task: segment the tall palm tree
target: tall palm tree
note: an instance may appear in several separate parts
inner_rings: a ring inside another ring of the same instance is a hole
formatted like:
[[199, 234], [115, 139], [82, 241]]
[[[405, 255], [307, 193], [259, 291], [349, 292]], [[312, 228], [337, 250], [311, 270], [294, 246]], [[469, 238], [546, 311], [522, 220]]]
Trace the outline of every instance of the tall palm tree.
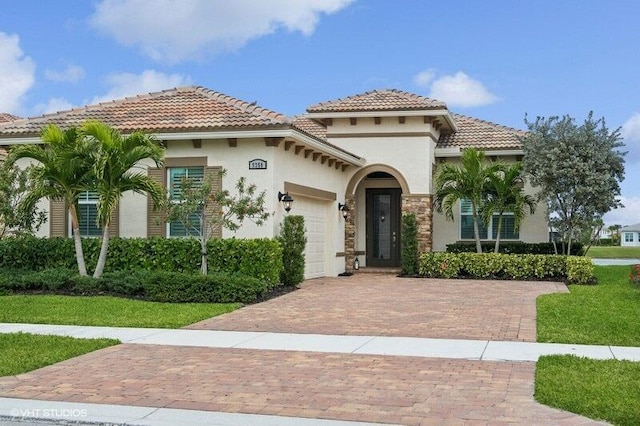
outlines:
[[497, 231], [494, 252], [498, 254], [503, 221], [504, 213], [512, 213], [514, 220], [514, 228], [518, 229], [527, 212], [534, 215], [537, 204], [534, 197], [524, 193], [524, 182], [522, 163], [519, 162], [501, 166], [502, 170], [489, 176], [489, 182], [490, 182], [488, 195], [482, 210], [483, 218], [486, 224], [492, 220], [494, 214], [498, 214]]
[[139, 164], [142, 160], [150, 159], [159, 167], [163, 164], [164, 150], [157, 141], [151, 136], [141, 132], [135, 132], [128, 136], [123, 137], [120, 132], [105, 124], [97, 121], [88, 121], [81, 126], [80, 131], [85, 141], [94, 145], [93, 158], [93, 170], [95, 189], [98, 196], [97, 205], [98, 221], [102, 228], [103, 235], [99, 258], [93, 275], [95, 279], [101, 276], [104, 270], [109, 242], [109, 232], [110, 218], [123, 194], [128, 191], [149, 195], [156, 206], [161, 206], [165, 200], [165, 190], [161, 185], [149, 178]]
[[486, 163], [484, 152], [473, 148], [463, 149], [460, 165], [446, 163], [439, 168], [435, 179], [436, 191], [434, 204], [437, 211], [444, 212], [448, 219], [454, 220], [454, 208], [458, 201], [465, 199], [470, 201], [472, 208], [472, 214], [477, 253], [482, 253], [479, 231], [480, 212], [487, 192], [487, 187], [490, 181], [490, 177], [498, 172], [502, 166], [497, 163]]
[[32, 208], [41, 198], [58, 199], [63, 200], [67, 206], [71, 222], [77, 263], [79, 274], [83, 276], [87, 274], [79, 228], [77, 205], [79, 197], [87, 188], [92, 178], [92, 165], [89, 159], [90, 146], [80, 138], [77, 129], [72, 127], [65, 131], [52, 124], [45, 127], [41, 133], [42, 145], [20, 145], [12, 149], [7, 159], [10, 164], [22, 158], [30, 158], [37, 162], [33, 170], [33, 185], [23, 201], [23, 208]]

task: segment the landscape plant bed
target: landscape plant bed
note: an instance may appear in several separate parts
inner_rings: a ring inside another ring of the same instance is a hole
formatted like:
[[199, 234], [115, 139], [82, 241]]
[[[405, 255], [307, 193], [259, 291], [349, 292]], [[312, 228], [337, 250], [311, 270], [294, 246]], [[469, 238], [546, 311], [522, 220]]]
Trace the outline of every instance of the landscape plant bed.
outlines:
[[637, 425], [640, 418], [640, 363], [616, 360], [596, 360], [566, 355], [541, 356], [537, 363], [535, 381], [535, 399], [541, 403], [598, 420], [603, 420], [616, 425]]
[[25, 333], [9, 333], [0, 335], [0, 376], [10, 376], [20, 374], [60, 362], [90, 352], [121, 343], [117, 340], [111, 339], [79, 339], [61, 336], [36, 335]]

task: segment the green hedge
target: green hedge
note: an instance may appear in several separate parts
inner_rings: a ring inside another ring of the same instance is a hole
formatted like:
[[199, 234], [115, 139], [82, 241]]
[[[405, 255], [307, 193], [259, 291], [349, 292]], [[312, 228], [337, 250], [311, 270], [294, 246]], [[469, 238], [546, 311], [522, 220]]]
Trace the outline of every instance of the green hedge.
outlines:
[[[114, 238], [110, 242], [105, 271], [127, 271], [144, 270], [197, 273], [199, 271], [200, 249], [198, 241], [194, 239], [140, 238]], [[237, 274], [256, 278], [270, 285], [278, 285], [282, 265], [282, 249], [276, 240], [266, 239], [215, 239], [208, 242], [209, 260], [209, 271], [225, 273], [231, 275]], [[35, 271], [56, 268], [77, 269], [73, 241], [69, 238], [44, 238], [26, 237], [0, 240], [0, 269], [27, 269]], [[94, 238], [83, 239], [83, 248], [88, 269], [93, 270], [97, 262], [101, 240]]]
[[572, 256], [550, 255], [516, 254], [511, 255], [499, 253], [459, 253], [434, 252], [422, 254], [420, 258], [420, 276], [435, 278], [455, 278], [459, 277], [478, 278], [492, 278], [518, 280], [527, 280], [566, 279], [567, 284], [590, 284], [595, 283], [594, 270], [593, 264], [589, 258]]
[[[499, 253], [512, 254], [555, 254], [553, 243], [532, 243], [516, 242], [500, 241]], [[476, 252], [475, 242], [458, 242], [446, 245], [446, 251], [451, 253]], [[490, 253], [494, 251], [495, 246], [495, 242], [486, 241], [481, 243], [483, 253]], [[579, 242], [574, 242], [571, 249], [572, 255], [583, 255], [583, 244]], [[559, 252], [562, 252], [562, 248], [561, 243], [556, 243]]]
[[196, 273], [186, 273], [162, 271], [150, 271], [146, 270], [107, 272], [99, 280], [88, 277], [80, 277], [74, 270], [59, 268], [39, 271], [21, 270], [0, 270], [0, 294], [31, 292], [82, 295], [106, 294], [143, 299], [152, 301], [182, 303], [190, 302], [197, 303], [253, 303], [274, 287], [256, 278], [215, 272], [206, 276]]
[[294, 286], [304, 280], [305, 260], [305, 255], [304, 251], [306, 246], [307, 240], [305, 233], [304, 217], [299, 215], [287, 215], [284, 219], [278, 239], [283, 249], [283, 269], [281, 273], [281, 282], [287, 286]]
[[417, 274], [419, 265], [418, 240], [418, 228], [416, 214], [410, 213], [402, 215], [401, 245], [402, 273], [406, 275], [413, 275]]

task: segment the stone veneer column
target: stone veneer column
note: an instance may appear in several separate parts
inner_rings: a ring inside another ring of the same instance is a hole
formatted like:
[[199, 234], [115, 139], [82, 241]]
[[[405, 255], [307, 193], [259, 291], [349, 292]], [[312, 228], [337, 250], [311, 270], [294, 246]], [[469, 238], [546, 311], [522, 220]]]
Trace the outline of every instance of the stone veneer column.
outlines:
[[345, 204], [350, 208], [349, 213], [345, 221], [345, 235], [344, 239], [345, 249], [345, 272], [352, 273], [354, 270], [355, 253], [356, 237], [356, 220], [357, 214], [356, 203], [356, 199], [355, 195], [349, 195], [345, 197]]
[[418, 236], [418, 247], [419, 253], [428, 252], [432, 251], [432, 225], [433, 221], [432, 202], [432, 195], [428, 194], [402, 194], [402, 214], [411, 213], [415, 214], [417, 222], [418, 228], [417, 232]]

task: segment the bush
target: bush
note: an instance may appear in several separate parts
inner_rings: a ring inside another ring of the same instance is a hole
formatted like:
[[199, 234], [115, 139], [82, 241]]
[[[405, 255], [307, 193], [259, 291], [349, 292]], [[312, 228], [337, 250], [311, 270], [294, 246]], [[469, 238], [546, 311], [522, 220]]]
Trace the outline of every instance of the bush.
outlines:
[[590, 258], [580, 257], [568, 257], [566, 263], [566, 275], [568, 284], [595, 284], [596, 280], [594, 274], [594, 266]]
[[[633, 264], [635, 265], [631, 265], [631, 271], [629, 277], [630, 282], [635, 285], [640, 284], [640, 264]], [[1, 288], [1, 283], [0, 286]]]
[[[532, 243], [516, 242], [500, 241], [499, 252], [507, 254], [555, 254], [553, 243]], [[456, 242], [458, 243], [448, 244], [446, 250], [447, 252], [458, 253], [468, 252], [475, 253], [476, 249], [474, 242]], [[572, 245], [572, 255], [583, 255], [583, 244], [575, 241]], [[482, 242], [481, 244], [483, 253], [488, 253], [493, 252], [495, 246], [495, 242]], [[562, 250], [561, 243], [557, 243], [558, 250], [561, 254]]]
[[421, 276], [437, 278], [456, 278], [459, 274], [462, 268], [462, 261], [459, 255], [451, 253], [439, 252], [434, 252], [430, 253], [424, 253], [420, 258], [420, 265], [419, 272]]
[[[146, 270], [195, 273], [200, 271], [200, 246], [196, 239], [140, 238], [112, 238], [110, 242], [105, 271], [127, 271]], [[251, 276], [275, 286], [279, 283], [280, 273], [282, 266], [282, 251], [278, 242], [271, 239], [215, 239], [208, 242], [210, 271]], [[25, 237], [0, 240], [0, 269], [25, 269], [36, 271], [63, 268], [77, 271], [73, 241], [69, 238], [46, 238]], [[94, 269], [97, 262], [101, 240], [88, 238], [82, 241], [88, 270]]]
[[188, 273], [146, 270], [109, 272], [104, 274], [102, 278], [82, 277], [72, 270], [54, 269], [45, 271], [11, 270], [0, 270], [0, 293], [6, 294], [11, 292], [34, 291], [82, 295], [103, 294], [138, 298], [151, 301], [179, 303], [183, 302], [206, 303], [253, 303], [268, 291], [271, 286], [267, 283], [252, 277], [222, 273], [214, 273], [204, 276], [198, 273]]
[[280, 275], [280, 281], [287, 286], [294, 286], [304, 280], [305, 258], [304, 252], [307, 240], [305, 235], [304, 216], [293, 215], [286, 216], [280, 230], [280, 234], [278, 238], [283, 250], [283, 269]]
[[406, 275], [414, 275], [418, 273], [419, 267], [418, 238], [418, 234], [417, 223], [415, 214], [410, 213], [402, 216], [401, 245], [402, 273]]
[[480, 278], [491, 278], [517, 280], [566, 279], [568, 284], [589, 284], [594, 283], [594, 269], [590, 258], [572, 256], [550, 255], [517, 254], [509, 255], [501, 253], [457, 253], [435, 252], [422, 254], [420, 258], [420, 275], [425, 277], [438, 278], [453, 278], [457, 277]]

